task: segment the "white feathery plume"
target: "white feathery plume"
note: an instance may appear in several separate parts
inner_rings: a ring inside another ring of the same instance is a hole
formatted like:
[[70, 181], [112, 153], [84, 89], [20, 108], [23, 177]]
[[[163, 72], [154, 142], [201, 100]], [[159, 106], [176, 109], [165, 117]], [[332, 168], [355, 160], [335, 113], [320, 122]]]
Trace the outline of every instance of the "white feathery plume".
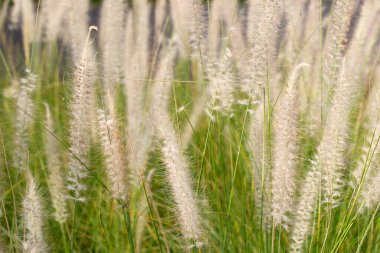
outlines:
[[61, 34], [63, 29], [64, 14], [67, 10], [68, 3], [66, 2], [69, 0], [54, 1], [56, 0], [45, 0], [41, 2], [41, 10], [39, 16], [39, 22], [40, 28], [38, 32], [42, 33], [43, 39], [50, 42], [56, 41]]
[[379, 189], [380, 179], [380, 170], [377, 170], [373, 177], [368, 181], [361, 192], [359, 203], [361, 206], [360, 212], [363, 212], [364, 210], [374, 208], [379, 203], [380, 199], [380, 193]]
[[380, 143], [379, 141], [380, 137], [380, 83], [376, 81], [370, 92], [365, 113], [365, 117], [367, 121], [364, 126], [368, 131], [365, 141], [361, 151], [361, 155], [356, 167], [352, 174], [353, 178], [353, 186], [357, 187], [362, 182], [360, 194], [359, 204], [363, 204], [363, 208], [359, 210], [363, 211], [373, 207], [380, 201], [380, 192], [378, 186], [380, 182], [380, 172], [379, 165]]
[[208, 56], [208, 31], [207, 26], [208, 22], [206, 13], [203, 5], [201, 0], [170, 0], [171, 8], [173, 12], [173, 16], [174, 24], [176, 31], [180, 38], [185, 44], [191, 48], [192, 57], [198, 60], [202, 61], [204, 66], [207, 66]]
[[[261, 183], [261, 175], [260, 175], [263, 162], [263, 144], [264, 144], [263, 140], [264, 122], [265, 122], [264, 107], [263, 103], [260, 103], [255, 111], [250, 112], [253, 114], [252, 119], [251, 125], [249, 128], [249, 135], [248, 137], [253, 157], [253, 174], [254, 178], [255, 188], [257, 190], [261, 189], [260, 185]], [[260, 198], [255, 198], [255, 202], [259, 203]]]
[[124, 0], [105, 0], [102, 4], [101, 14], [100, 35], [100, 44], [102, 51], [102, 60], [104, 75], [104, 83], [106, 87], [118, 83], [121, 71], [123, 52], [124, 29], [125, 19], [125, 10], [126, 6]]
[[[202, 119], [204, 108], [206, 108], [206, 112], [213, 120], [212, 110], [213, 108], [223, 114], [231, 116], [230, 110], [229, 110], [235, 101], [234, 96], [235, 86], [233, 78], [233, 58], [239, 58], [238, 52], [241, 52], [243, 43], [242, 39], [242, 35], [239, 31], [236, 33], [232, 33], [239, 39], [231, 39], [231, 49], [234, 51], [231, 53], [228, 47], [224, 47], [218, 46], [218, 50], [211, 44], [211, 49], [215, 51], [211, 57], [208, 56], [209, 53], [202, 53], [203, 59], [203, 65], [206, 70], [206, 75], [210, 82], [206, 94], [202, 94], [194, 104], [193, 109], [189, 118], [189, 124], [186, 124], [182, 132], [181, 141], [183, 147], [186, 148], [189, 144], [193, 135], [194, 129]], [[213, 25], [219, 27], [218, 23], [224, 21], [224, 33], [227, 38], [230, 31], [236, 3], [230, 2], [223, 4], [223, 9], [221, 6], [220, 0], [218, 0], [213, 3], [215, 9], [213, 9], [215, 18], [211, 17], [211, 30]], [[211, 33], [211, 43], [216, 42], [212, 40], [219, 40], [219, 37], [215, 37], [212, 30]], [[211, 98], [211, 101], [206, 101], [207, 98]], [[234, 23], [238, 23], [235, 18]], [[220, 28], [214, 28], [218, 30]]]
[[190, 36], [189, 38], [192, 51], [192, 57], [200, 61], [203, 67], [208, 67], [210, 59], [209, 52], [208, 24], [207, 15], [206, 11], [203, 8], [203, 4], [198, 0], [189, 0], [193, 2], [191, 8], [192, 9], [187, 9], [188, 24], [187, 24], [190, 28]]
[[133, 12], [129, 11], [127, 15], [126, 23], [124, 57], [124, 61], [125, 65], [124, 67], [125, 85], [125, 89], [127, 100], [127, 113], [128, 117], [131, 117], [131, 123], [133, 123], [135, 118], [136, 118], [134, 113], [138, 114], [142, 112], [138, 111], [143, 103], [143, 89], [139, 86], [143, 85], [136, 85], [137, 80], [139, 77], [136, 72], [138, 63], [137, 56], [137, 51], [135, 47], [135, 40], [133, 22]]
[[[178, 211], [178, 217], [181, 225], [183, 237], [194, 240], [197, 244], [200, 243], [201, 235], [202, 234], [200, 217], [192, 187], [188, 163], [181, 150], [177, 136], [171, 122], [166, 119], [161, 119], [161, 122], [158, 127], [158, 134], [163, 141], [161, 150], [167, 171], [167, 175], [173, 196], [177, 206], [176, 207]], [[161, 116], [162, 118], [167, 116]]]
[[81, 60], [79, 61], [74, 73], [73, 88], [73, 95], [70, 107], [71, 118], [70, 131], [70, 137], [69, 137], [71, 148], [70, 147], [71, 152], [68, 165], [69, 167], [68, 180], [69, 184], [68, 188], [74, 192], [74, 199], [80, 201], [84, 201], [84, 199], [81, 195], [81, 192], [86, 188], [83, 184], [82, 180], [87, 177], [88, 172], [84, 165], [87, 163], [87, 155], [89, 148], [89, 132], [91, 131], [89, 110], [90, 112], [92, 109], [91, 96], [93, 88], [94, 70], [95, 60], [89, 47], [91, 31], [98, 29], [95, 27], [90, 27], [85, 45], [82, 52]]
[[[317, 200], [321, 178], [320, 173], [317, 166], [313, 160], [312, 168], [307, 174], [306, 178], [301, 189], [301, 193], [300, 198], [297, 209], [295, 215], [295, 220], [293, 224], [290, 242], [290, 252], [295, 253], [299, 253], [304, 252], [303, 247], [306, 240], [311, 230], [311, 224], [314, 213], [315, 207]], [[318, 158], [315, 159], [318, 161]]]
[[[125, 86], [125, 90], [127, 99], [126, 108], [128, 122], [127, 127], [128, 146], [130, 149], [128, 153], [128, 165], [131, 170], [131, 185], [135, 187], [139, 185], [140, 177], [144, 171], [145, 167], [145, 163], [151, 147], [152, 137], [152, 127], [149, 123], [149, 118], [145, 116], [145, 90], [149, 67], [148, 64], [148, 25], [146, 19], [148, 19], [148, 2], [139, 3], [134, 8], [133, 16], [129, 13], [127, 17], [125, 45], [125, 64], [124, 68]], [[132, 27], [136, 18], [137, 27]]]
[[[325, 106], [323, 94], [321, 90], [321, 83], [322, 81], [320, 76], [321, 68], [322, 41], [321, 32], [324, 29], [320, 14], [323, 10], [320, 1], [313, 1], [315, 0], [309, 2], [307, 13], [307, 18], [305, 28], [304, 40], [308, 40], [306, 46], [303, 51], [304, 61], [310, 63], [310, 68], [305, 69], [304, 82], [301, 82], [300, 88], [300, 92], [308, 95], [300, 96], [300, 107], [302, 115], [305, 115], [305, 122], [307, 122], [305, 132], [311, 137], [315, 138], [320, 136], [322, 128], [321, 127], [325, 112]], [[300, 41], [301, 45], [306, 42]]]
[[257, 3], [258, 8], [260, 8], [258, 12], [256, 33], [253, 38], [249, 38], [251, 44], [249, 65], [248, 67], [246, 80], [242, 83], [242, 90], [250, 95], [252, 99], [254, 103], [259, 95], [263, 92], [260, 91], [265, 87], [267, 72], [270, 67], [271, 60], [275, 53], [275, 45], [277, 38], [281, 15], [283, 7], [282, 0], [270, 0], [263, 3]]
[[209, 85], [207, 91], [209, 99], [208, 99], [206, 111], [209, 116], [212, 117], [213, 111], [219, 112], [225, 115], [231, 116], [232, 105], [233, 105], [235, 101], [234, 95], [235, 89], [235, 85], [233, 76], [232, 71], [232, 57], [231, 53], [227, 47], [224, 55], [220, 60], [214, 63], [214, 66], [210, 67], [207, 74], [209, 79]]
[[[86, 43], [86, 39], [88, 34], [89, 22], [89, 16], [90, 0], [65, 0], [66, 5], [67, 15], [65, 15], [65, 24], [68, 28], [64, 38], [70, 49], [72, 61], [76, 67], [82, 60], [83, 56], [83, 49], [86, 47], [87, 55], [93, 57], [96, 55], [94, 46], [90, 43]], [[95, 89], [91, 89], [88, 94], [89, 99], [88, 97], [87, 101], [89, 110], [88, 109], [89, 118], [91, 129], [91, 138], [96, 142], [96, 122], [97, 118], [96, 111], [96, 98]], [[87, 68], [89, 72], [96, 73], [96, 62], [93, 60], [88, 60], [87, 63]]]
[[270, 179], [270, 173], [268, 165], [268, 153], [267, 134], [265, 115], [265, 110], [264, 103], [261, 102], [254, 111], [251, 112], [251, 120], [249, 129], [249, 133], [248, 137], [250, 149], [253, 157], [252, 164], [253, 171], [252, 171], [255, 190], [254, 192], [255, 210], [256, 215], [262, 217], [264, 222], [264, 227], [265, 229], [270, 222], [271, 214], [271, 208], [270, 204], [271, 202]]
[[349, 41], [349, 45], [346, 52], [347, 65], [350, 70], [350, 74], [359, 85], [360, 74], [367, 65], [371, 65], [370, 61], [370, 57], [365, 52], [372, 48], [374, 44], [377, 39], [377, 34], [370, 31], [374, 30], [373, 26], [379, 16], [380, 10], [380, 5], [378, 1], [364, 1], [361, 7], [360, 15], [359, 20], [353, 33], [352, 39]]
[[[249, 57], [247, 74], [244, 74], [245, 78], [241, 86], [242, 91], [246, 92], [251, 97], [250, 102], [254, 104], [259, 102], [258, 109], [263, 111], [251, 113], [251, 131], [254, 131], [254, 128], [259, 127], [261, 131], [256, 133], [251, 132], [249, 137], [251, 146], [253, 147], [254, 162], [253, 166], [255, 169], [254, 174], [256, 210], [260, 209], [266, 224], [269, 222], [271, 197], [270, 184], [270, 172], [268, 169], [266, 155], [266, 143], [264, 118], [265, 112], [264, 104], [260, 103], [261, 99], [262, 91], [265, 88], [267, 72], [270, 67], [270, 60], [273, 56], [275, 51], [275, 43], [279, 26], [280, 16], [283, 7], [282, 0], [271, 0], [263, 2], [250, 1], [249, 22], [248, 26], [255, 24], [255, 29], [256, 33], [249, 38], [250, 55]], [[257, 22], [251, 24], [254, 11], [258, 15], [254, 17]], [[262, 133], [261, 137], [257, 134]], [[255, 123], [260, 123], [260, 126]], [[258, 158], [262, 159], [259, 162]]]
[[24, 230], [23, 251], [30, 253], [37, 253], [49, 252], [44, 238], [43, 231], [43, 213], [41, 199], [38, 193], [37, 185], [31, 173], [27, 168], [26, 173], [27, 185], [27, 189], [26, 194], [23, 200], [23, 224]]
[[371, 116], [373, 116], [369, 125], [373, 126], [369, 130], [366, 136], [365, 142], [361, 150], [361, 154], [358, 162], [355, 169], [352, 173], [353, 179], [353, 186], [357, 186], [361, 181], [363, 175], [364, 179], [363, 185], [365, 185], [367, 180], [373, 176], [373, 172], [378, 169], [377, 168], [379, 164], [377, 162], [380, 151], [380, 146], [378, 143], [380, 136], [380, 126], [378, 118], [378, 113]]
[[[208, 89], [208, 94], [210, 98], [206, 112], [210, 115], [212, 110], [221, 112], [224, 114], [230, 114], [231, 107], [235, 101], [234, 94], [235, 90], [235, 86], [233, 72], [233, 56], [228, 45], [226, 46], [218, 44], [223, 42], [220, 37], [222, 34], [225, 38], [229, 38], [231, 26], [233, 22], [235, 7], [235, 1], [228, 1], [228, 4], [220, 0], [213, 1], [210, 26], [211, 34], [211, 48], [214, 52], [210, 58], [209, 66], [206, 66], [207, 76], [210, 82]], [[221, 22], [223, 22], [223, 32], [221, 28]]]
[[297, 149], [298, 121], [298, 92], [297, 81], [301, 68], [307, 64], [301, 64], [296, 66], [290, 77], [285, 93], [280, 99], [274, 112], [274, 127], [273, 162], [274, 165], [272, 171], [272, 213], [274, 225], [282, 225], [286, 226], [289, 222], [289, 214], [293, 209], [293, 198], [295, 191], [295, 180], [297, 160]]
[[[176, 206], [178, 213], [178, 217], [182, 230], [182, 235], [186, 238], [194, 241], [196, 247], [200, 247], [202, 233], [200, 216], [192, 187], [191, 177], [187, 160], [181, 149], [179, 137], [174, 128], [168, 112], [168, 103], [171, 90], [171, 84], [157, 81], [153, 84], [152, 94], [155, 94], [153, 98], [151, 111], [157, 135], [162, 142], [160, 146], [163, 161], [167, 170], [167, 177]], [[156, 80], [165, 80], [169, 76], [173, 58], [172, 52], [167, 54], [161, 62], [156, 76]]]
[[340, 0], [335, 0], [332, 9], [332, 13], [330, 18], [325, 47], [325, 78], [329, 89], [333, 88], [338, 80], [341, 66], [342, 66], [344, 54], [344, 49], [346, 48], [347, 38], [347, 34], [349, 29], [351, 18], [351, 14], [354, 1]]
[[347, 149], [347, 145], [350, 107], [355, 89], [350, 80], [348, 80], [345, 68], [343, 67], [339, 78], [335, 87], [334, 95], [332, 99], [332, 103], [327, 117], [323, 135], [321, 142], [318, 148], [319, 160], [319, 165], [321, 166], [323, 189], [324, 197], [324, 201], [332, 205], [332, 207], [339, 205], [341, 189], [344, 185], [343, 178], [343, 174], [345, 167], [345, 154]]
[[32, 125], [33, 121], [31, 116], [34, 116], [34, 105], [33, 101], [31, 97], [35, 89], [37, 76], [28, 69], [26, 69], [26, 77], [20, 80], [20, 86], [18, 95], [16, 101], [17, 106], [15, 116], [15, 127], [13, 157], [13, 165], [20, 170], [27, 169], [28, 145], [28, 128]]
[[310, 225], [314, 212], [316, 201], [321, 183], [322, 183], [322, 191], [324, 195], [324, 202], [329, 203], [333, 208], [339, 204], [341, 189], [344, 185], [342, 176], [345, 165], [345, 152], [347, 144], [349, 119], [350, 104], [354, 90], [351, 83], [346, 79], [345, 67], [343, 67], [335, 89], [335, 92], [324, 130], [323, 137], [318, 147], [316, 156], [312, 163], [312, 168], [308, 173], [303, 187], [302, 188], [300, 198], [295, 216], [295, 221], [293, 226], [291, 250], [291, 252], [303, 252], [303, 246], [310, 231]]
[[107, 113], [102, 109], [98, 111], [98, 121], [99, 135], [101, 142], [103, 152], [105, 159], [106, 172], [108, 176], [110, 188], [113, 198], [122, 200], [126, 200], [127, 196], [126, 169], [126, 164], [124, 155], [123, 150], [123, 145], [121, 141], [122, 140], [119, 131], [119, 126], [115, 109], [115, 104], [112, 96], [109, 91], [107, 100], [109, 104], [110, 111], [111, 112]]
[[261, 16], [260, 14], [262, 1], [260, 0], [249, 0], [247, 1], [248, 5], [247, 10], [248, 8], [247, 19], [247, 34], [246, 34], [248, 38], [253, 38], [255, 33], [258, 30], [257, 25], [261, 22], [259, 21]]
[[45, 149], [47, 159], [48, 179], [48, 184], [54, 210], [53, 214], [54, 218], [57, 222], [62, 224], [67, 220], [68, 214], [66, 201], [68, 197], [65, 186], [65, 181], [63, 175], [61, 171], [59, 149], [57, 145], [57, 141], [53, 135], [55, 132], [54, 122], [48, 105], [45, 103], [46, 109], [46, 126], [49, 131], [45, 131], [45, 140], [46, 144]]
[[89, 19], [88, 13], [90, 4], [89, 0], [67, 0], [67, 15], [65, 20], [68, 27], [68, 31], [66, 39], [68, 40], [72, 55], [73, 61], [75, 63], [80, 62], [82, 58], [82, 51], [85, 46], [85, 43], [87, 35]]
[[[375, 81], [369, 92], [367, 103], [365, 110], [365, 117], [366, 121], [364, 126], [368, 131], [365, 141], [361, 151], [361, 155], [356, 167], [352, 174], [354, 179], [353, 186], [357, 186], [360, 182], [363, 175], [364, 177], [363, 185], [365, 185], [368, 178], [372, 176], [374, 169], [378, 167], [378, 158], [380, 147], [377, 143], [380, 136], [379, 121], [380, 85], [378, 81]], [[375, 4], [375, 1], [365, 1], [362, 6], [360, 19], [352, 41], [347, 51], [347, 56], [350, 69], [351, 69], [350, 74], [356, 82], [361, 72], [360, 68], [365, 65], [363, 54], [367, 46], [368, 38], [366, 35], [377, 15], [376, 15], [380, 9], [380, 3]]]
[[124, 63], [125, 91], [127, 99], [126, 107], [127, 123], [127, 132], [126, 136], [128, 137], [129, 145], [126, 146], [130, 147], [128, 154], [128, 166], [131, 170], [130, 176], [131, 178], [131, 186], [137, 186], [140, 180], [140, 175], [142, 172], [140, 166], [144, 166], [140, 162], [140, 156], [137, 155], [138, 149], [138, 143], [140, 131], [142, 131], [141, 126], [142, 117], [138, 117], [143, 114], [144, 94], [141, 85], [136, 85], [138, 77], [135, 69], [138, 64], [135, 47], [132, 10], [127, 14], [125, 40], [125, 54]]

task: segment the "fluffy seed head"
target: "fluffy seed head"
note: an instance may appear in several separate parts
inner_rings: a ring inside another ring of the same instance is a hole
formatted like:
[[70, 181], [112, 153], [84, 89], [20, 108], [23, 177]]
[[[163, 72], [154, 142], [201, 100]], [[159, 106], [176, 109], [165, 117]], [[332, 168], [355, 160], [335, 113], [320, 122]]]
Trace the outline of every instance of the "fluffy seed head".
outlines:
[[51, 42], [55, 41], [62, 36], [63, 29], [62, 25], [64, 21], [64, 15], [67, 10], [68, 4], [68, 0], [55, 1], [53, 0], [46, 0], [41, 2], [41, 10], [39, 14], [39, 19], [38, 23], [40, 24], [40, 29], [38, 32], [42, 33], [41, 35], [42, 39], [47, 40], [45, 41]]
[[274, 147], [273, 158], [274, 166], [272, 172], [272, 211], [273, 221], [275, 225], [285, 224], [289, 223], [289, 214], [292, 210], [293, 206], [293, 198], [295, 190], [295, 181], [297, 158], [297, 139], [298, 103], [298, 95], [296, 83], [300, 68], [305, 64], [301, 64], [296, 67], [291, 76], [284, 95], [280, 100], [274, 114]]
[[[309, 235], [311, 228], [311, 224], [318, 195], [318, 191], [320, 183], [321, 177], [317, 167], [317, 164], [314, 162], [311, 169], [308, 173], [306, 177], [305, 181], [301, 189], [301, 196], [297, 208], [295, 215], [295, 220], [292, 229], [291, 237], [290, 252], [295, 253], [299, 253], [303, 252], [303, 247], [308, 235]], [[315, 161], [319, 160], [317, 158]]]
[[189, 45], [191, 49], [192, 56], [194, 59], [201, 60], [206, 67], [208, 60], [208, 35], [207, 26], [208, 22], [206, 12], [202, 3], [200, 0], [188, 0], [184, 1], [180, 0], [171, 0], [171, 5], [173, 12], [174, 23], [177, 27], [177, 31], [182, 41]]
[[259, 103], [258, 107], [253, 111], [251, 113], [251, 121], [249, 129], [249, 145], [252, 151], [252, 155], [253, 159], [252, 164], [253, 171], [252, 171], [255, 190], [254, 195], [256, 215], [261, 219], [262, 218], [264, 222], [264, 230], [269, 227], [271, 219], [271, 190], [270, 181], [271, 175], [268, 164], [268, 151], [267, 134], [265, 114], [265, 107], [263, 103]]
[[45, 150], [47, 159], [48, 181], [49, 189], [52, 200], [52, 203], [54, 210], [53, 216], [56, 221], [61, 224], [65, 222], [68, 216], [67, 206], [66, 201], [68, 197], [65, 186], [64, 182], [64, 178], [62, 174], [61, 168], [60, 161], [59, 149], [57, 145], [57, 141], [53, 135], [55, 132], [54, 122], [49, 108], [46, 103], [46, 127], [50, 130], [45, 132], [45, 144], [46, 142]]
[[323, 189], [325, 202], [331, 204], [333, 207], [339, 205], [341, 194], [341, 190], [344, 185], [343, 176], [344, 169], [346, 168], [345, 159], [347, 144], [349, 124], [349, 117], [351, 101], [354, 90], [351, 82], [346, 77], [345, 69], [343, 67], [341, 75], [337, 83], [331, 106], [327, 118], [322, 140], [318, 148], [319, 160], [322, 172]]
[[366, 183], [363, 187], [363, 188], [360, 194], [359, 204], [361, 208], [360, 211], [362, 212], [365, 210], [371, 210], [371, 209], [376, 207], [378, 204], [380, 200], [380, 192], [379, 188], [380, 180], [380, 172], [378, 169], [374, 174]]
[[[103, 153], [105, 157], [105, 161], [106, 171], [108, 176], [110, 188], [112, 194], [115, 199], [126, 200], [127, 198], [127, 190], [126, 177], [125, 173], [126, 169], [125, 156], [123, 152], [123, 147], [120, 136], [119, 131], [118, 122], [114, 111], [108, 114], [103, 110], [98, 110], [98, 120], [99, 136], [101, 140], [102, 147]], [[109, 95], [108, 101], [113, 101], [112, 95]], [[114, 106], [113, 102], [110, 103]]]
[[265, 86], [266, 82], [267, 70], [271, 63], [271, 59], [275, 53], [275, 44], [278, 34], [278, 32], [283, 5], [282, 0], [270, 0], [259, 4], [258, 5], [260, 15], [257, 22], [257, 29], [253, 38], [249, 38], [251, 43], [250, 56], [250, 62], [247, 71], [247, 76], [242, 85], [242, 90], [250, 95], [254, 103], [260, 95], [262, 90]]
[[145, 169], [146, 162], [151, 148], [153, 130], [151, 126], [150, 120], [145, 111], [147, 83], [145, 80], [148, 76], [149, 70], [149, 26], [148, 22], [149, 12], [149, 2], [145, 1], [137, 1], [133, 8], [133, 15], [129, 12], [127, 16], [125, 47], [125, 69], [124, 73], [125, 81], [125, 89], [127, 100], [126, 106], [127, 118], [128, 156], [128, 166], [131, 170], [130, 177], [131, 184], [134, 188], [140, 185], [140, 179]]
[[123, 46], [122, 48], [124, 34], [125, 12], [125, 4], [123, 0], [107, 0], [102, 3], [101, 17], [100, 32], [100, 45], [102, 50], [103, 62], [104, 78], [104, 82], [106, 86], [112, 85], [118, 82], [118, 77], [120, 77], [120, 67], [122, 66]]
[[347, 35], [350, 25], [352, 5], [352, 1], [340, 0], [336, 0], [333, 7], [331, 19], [329, 24], [329, 28], [327, 38], [325, 53], [326, 60], [325, 64], [326, 80], [330, 88], [334, 87], [339, 77], [340, 69], [342, 65], [343, 61], [344, 50], [346, 47], [347, 39]]
[[[186, 238], [194, 241], [199, 244], [202, 234], [200, 217], [195, 197], [193, 192], [189, 167], [187, 160], [181, 149], [179, 136], [176, 133], [167, 108], [169, 95], [171, 90], [171, 84], [158, 82], [154, 83], [152, 92], [155, 96], [153, 103], [152, 115], [157, 137], [162, 141], [160, 148], [162, 154], [162, 158], [166, 168], [167, 177], [176, 206], [178, 213], [178, 218], [181, 225], [182, 235]], [[168, 54], [162, 61], [156, 76], [157, 80], [164, 80], [168, 79], [173, 61], [173, 55]]]
[[68, 40], [72, 55], [73, 61], [76, 64], [81, 61], [83, 48], [87, 47], [85, 44], [89, 20], [88, 14], [89, 8], [89, 0], [79, 0], [81, 1], [73, 0], [67, 0], [67, 15], [65, 19], [68, 27], [68, 36], [66, 39]]
[[41, 201], [35, 181], [29, 170], [26, 170], [27, 182], [27, 189], [26, 194], [23, 200], [23, 218], [24, 234], [23, 247], [24, 251], [30, 253], [43, 252], [47, 252], [47, 247], [46, 243], [44, 239], [43, 230], [43, 213]]
[[208, 105], [206, 112], [210, 115], [212, 115], [212, 111], [220, 112], [224, 115], [231, 115], [232, 106], [235, 101], [234, 94], [235, 90], [235, 86], [233, 78], [232, 69], [232, 56], [230, 51], [227, 48], [224, 56], [221, 60], [214, 63], [214, 66], [211, 67], [208, 72], [208, 76], [210, 80], [208, 91], [209, 98]]
[[34, 116], [34, 105], [33, 101], [31, 97], [35, 89], [37, 76], [35, 75], [27, 69], [26, 71], [26, 77], [20, 80], [20, 90], [18, 95], [16, 99], [17, 106], [15, 116], [15, 125], [14, 146], [13, 165], [20, 170], [27, 169], [28, 151], [28, 130], [34, 121], [30, 118]]
[[71, 112], [70, 139], [71, 150], [72, 154], [70, 154], [68, 180], [69, 184], [68, 188], [74, 192], [74, 199], [81, 201], [85, 199], [81, 196], [81, 192], [86, 188], [83, 184], [82, 180], [87, 177], [88, 172], [84, 165], [87, 165], [87, 155], [89, 147], [90, 117], [89, 113], [92, 109], [92, 99], [93, 85], [94, 65], [95, 67], [94, 57], [89, 47], [89, 38], [91, 30], [97, 29], [93, 27], [90, 27], [88, 38], [82, 53], [81, 59], [74, 73], [73, 88], [73, 95], [70, 107]]

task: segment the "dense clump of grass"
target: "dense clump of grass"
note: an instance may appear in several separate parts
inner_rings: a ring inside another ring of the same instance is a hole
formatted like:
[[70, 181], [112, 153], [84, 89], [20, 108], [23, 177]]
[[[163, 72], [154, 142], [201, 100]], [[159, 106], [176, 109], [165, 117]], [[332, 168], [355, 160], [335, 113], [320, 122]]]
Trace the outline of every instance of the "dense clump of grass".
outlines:
[[378, 210], [380, 205], [379, 130], [379, 28], [380, 2], [373, 0], [299, 1], [267, 0], [231, 1], [171, 0], [101, 1], [101, 7], [91, 6], [90, 1], [17, 0], [12, 2], [5, 0], [0, 8], [0, 252], [307, 252], [378, 252], [380, 248], [380, 224]]

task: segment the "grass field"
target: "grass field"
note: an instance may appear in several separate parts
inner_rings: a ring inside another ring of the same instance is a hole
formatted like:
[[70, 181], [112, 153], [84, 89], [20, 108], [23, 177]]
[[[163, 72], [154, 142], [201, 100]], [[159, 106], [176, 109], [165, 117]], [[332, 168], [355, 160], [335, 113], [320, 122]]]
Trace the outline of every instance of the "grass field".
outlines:
[[236, 1], [167, 0], [145, 1], [103, 0], [97, 8], [87, 0], [2, 0], [0, 7], [0, 252], [325, 252], [380, 252], [380, 145], [380, 84], [379, 80], [380, 30], [380, 2], [376, 0], [299, 0], [262, 0]]

